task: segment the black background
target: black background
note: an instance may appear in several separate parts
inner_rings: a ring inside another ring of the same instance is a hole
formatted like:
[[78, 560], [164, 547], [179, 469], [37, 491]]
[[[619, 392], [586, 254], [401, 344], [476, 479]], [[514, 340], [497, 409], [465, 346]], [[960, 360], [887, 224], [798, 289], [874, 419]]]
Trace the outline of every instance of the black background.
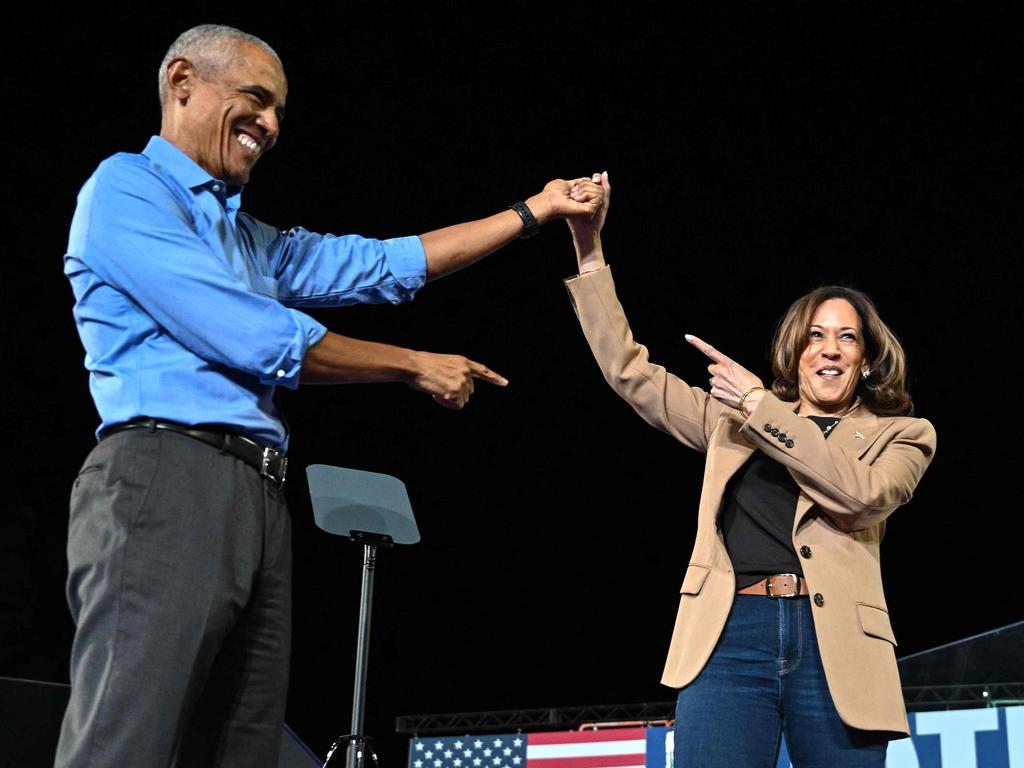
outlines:
[[[698, 383], [706, 363], [681, 337], [696, 332], [765, 377], [768, 342], [776, 319], [793, 299], [823, 282], [848, 282], [870, 293], [908, 349], [916, 407], [939, 431], [938, 455], [912, 502], [890, 519], [882, 562], [900, 656], [1020, 620], [1017, 493], [1021, 339], [1019, 37], [1001, 4], [844, 5], [788, 2], [617, 6], [508, 2], [499, 5], [362, 3], [156, 8], [116, 2], [79, 11], [22, 10], [7, 31], [4, 173], [7, 448], [4, 465], [15, 498], [0, 520], [0, 674], [63, 681], [72, 632], [62, 593], [67, 494], [96, 425], [61, 261], [77, 190], [101, 159], [119, 150], [139, 151], [159, 125], [155, 81], [161, 56], [178, 32], [203, 21], [232, 24], [265, 38], [282, 55], [290, 83], [287, 119], [279, 146], [261, 162], [245, 195], [246, 210], [276, 225], [390, 238], [490, 214], [537, 191], [547, 180], [608, 169], [615, 192], [604, 241], [635, 333], [670, 370]], [[568, 230], [554, 221], [536, 239], [514, 243], [479, 265], [426, 288], [411, 305], [324, 310], [316, 317], [341, 334], [473, 357], [512, 380], [505, 392], [482, 385], [464, 412], [450, 412], [403, 385], [306, 388], [283, 397], [294, 433], [289, 497], [295, 522], [295, 633], [288, 721], [320, 755], [349, 721], [361, 557], [358, 547], [314, 527], [302, 469], [313, 462], [391, 473], [407, 483], [424, 541], [384, 554], [374, 611], [367, 730], [383, 741], [388, 765], [404, 761], [404, 741], [392, 736], [395, 715], [670, 700], [658, 681], [695, 526], [702, 460], [647, 426], [605, 386], [572, 316], [561, 280], [575, 268]]]

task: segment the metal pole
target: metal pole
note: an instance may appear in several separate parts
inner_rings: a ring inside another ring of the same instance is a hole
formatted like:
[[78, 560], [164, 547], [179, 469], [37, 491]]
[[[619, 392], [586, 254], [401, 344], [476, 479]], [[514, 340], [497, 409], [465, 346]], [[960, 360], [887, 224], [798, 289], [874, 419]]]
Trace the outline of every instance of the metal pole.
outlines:
[[347, 768], [358, 768], [357, 756], [364, 751], [363, 735], [366, 680], [371, 616], [373, 584], [377, 553], [375, 544], [365, 543], [364, 548], [364, 558], [360, 608], [360, 620], [358, 632], [356, 669], [354, 687], [351, 727], [351, 734], [355, 737], [350, 744], [347, 757]]

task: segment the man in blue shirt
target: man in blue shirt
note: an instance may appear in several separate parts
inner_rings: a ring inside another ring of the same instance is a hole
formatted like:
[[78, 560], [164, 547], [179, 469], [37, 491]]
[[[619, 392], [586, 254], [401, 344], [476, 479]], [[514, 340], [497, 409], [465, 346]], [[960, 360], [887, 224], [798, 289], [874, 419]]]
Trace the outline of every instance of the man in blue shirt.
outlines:
[[264, 42], [232, 28], [207, 25], [184, 32], [166, 54], [160, 70], [161, 130], [139, 155], [121, 153], [105, 160], [81, 190], [64, 265], [76, 297], [75, 318], [86, 352], [91, 392], [100, 414], [99, 443], [86, 461], [71, 493], [68, 599], [77, 626], [71, 665], [72, 691], [57, 753], [57, 766], [276, 765], [287, 687], [291, 600], [290, 525], [282, 491], [288, 435], [273, 398], [276, 387], [309, 382], [332, 383], [402, 381], [453, 409], [466, 404], [477, 378], [502, 387], [506, 379], [476, 361], [349, 338], [329, 332], [298, 307], [406, 301], [426, 282], [466, 266], [553, 218], [592, 214], [600, 206], [573, 183], [557, 180], [510, 211], [420, 235], [384, 241], [316, 234], [297, 228], [282, 232], [240, 211], [241, 192], [258, 160], [275, 145], [284, 113], [288, 86], [278, 57]]

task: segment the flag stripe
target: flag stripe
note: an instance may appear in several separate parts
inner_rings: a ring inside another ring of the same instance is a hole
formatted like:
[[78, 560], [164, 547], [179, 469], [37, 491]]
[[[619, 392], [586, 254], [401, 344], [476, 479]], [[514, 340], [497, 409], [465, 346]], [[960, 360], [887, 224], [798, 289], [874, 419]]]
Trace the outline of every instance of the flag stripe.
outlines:
[[538, 745], [528, 744], [526, 754], [529, 761], [556, 758], [577, 758], [599, 756], [639, 755], [642, 757], [646, 750], [646, 740], [632, 740], [628, 741], [580, 743]]
[[597, 731], [571, 731], [532, 733], [527, 734], [529, 746], [547, 744], [625, 741], [641, 741], [645, 739], [645, 728], [639, 727], [637, 728], [628, 728], [608, 729]]

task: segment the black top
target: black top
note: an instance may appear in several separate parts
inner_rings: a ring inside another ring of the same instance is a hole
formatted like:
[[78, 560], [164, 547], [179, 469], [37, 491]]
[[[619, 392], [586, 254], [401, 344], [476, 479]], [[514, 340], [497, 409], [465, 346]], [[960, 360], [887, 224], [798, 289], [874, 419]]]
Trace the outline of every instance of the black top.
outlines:
[[[726, 547], [735, 570], [737, 590], [752, 585], [769, 574], [794, 573], [802, 576], [802, 566], [792, 544], [792, 532], [799, 489], [787, 468], [758, 449], [730, 481], [726, 490], [720, 524]], [[827, 438], [838, 418], [809, 416]]]

